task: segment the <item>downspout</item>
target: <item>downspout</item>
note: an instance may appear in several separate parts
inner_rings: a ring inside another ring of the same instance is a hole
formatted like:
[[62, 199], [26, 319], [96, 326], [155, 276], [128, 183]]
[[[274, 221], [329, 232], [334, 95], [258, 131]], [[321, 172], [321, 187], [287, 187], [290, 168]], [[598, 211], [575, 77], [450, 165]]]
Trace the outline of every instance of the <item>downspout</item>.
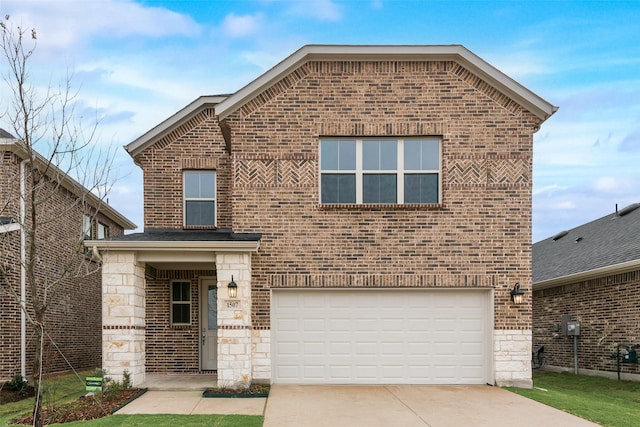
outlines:
[[25, 208], [26, 190], [26, 164], [29, 160], [23, 160], [20, 164], [20, 199], [19, 203], [20, 215], [20, 260], [21, 264], [20, 283], [20, 293], [21, 323], [20, 346], [21, 349], [20, 359], [21, 376], [26, 379], [26, 266], [26, 233], [25, 226], [26, 222], [25, 218], [26, 206]]

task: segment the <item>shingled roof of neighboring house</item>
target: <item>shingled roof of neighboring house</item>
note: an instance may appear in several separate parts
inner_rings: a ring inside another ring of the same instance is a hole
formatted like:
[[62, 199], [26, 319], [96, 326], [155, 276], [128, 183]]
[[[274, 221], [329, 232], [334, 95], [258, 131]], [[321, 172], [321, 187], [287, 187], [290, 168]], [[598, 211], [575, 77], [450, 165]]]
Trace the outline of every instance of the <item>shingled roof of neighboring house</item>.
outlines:
[[640, 267], [640, 203], [635, 203], [623, 209], [567, 231], [563, 231], [533, 245], [533, 284], [535, 288], [542, 288], [603, 275], [615, 273]]

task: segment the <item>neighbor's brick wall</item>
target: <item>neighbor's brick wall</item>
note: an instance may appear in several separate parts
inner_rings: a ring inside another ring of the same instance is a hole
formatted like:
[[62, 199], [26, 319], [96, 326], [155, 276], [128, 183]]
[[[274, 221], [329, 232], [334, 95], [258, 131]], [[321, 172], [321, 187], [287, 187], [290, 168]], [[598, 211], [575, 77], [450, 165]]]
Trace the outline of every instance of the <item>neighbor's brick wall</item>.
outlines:
[[[569, 314], [572, 321], [581, 321], [581, 334], [578, 338], [578, 369], [616, 372], [616, 361], [609, 356], [615, 352], [617, 343], [640, 344], [640, 316], [638, 312], [638, 303], [640, 299], [640, 269], [631, 272], [618, 274], [569, 284], [552, 288], [533, 291], [533, 346], [544, 345], [547, 365], [573, 369], [573, 337], [565, 337], [559, 329], [564, 314]], [[623, 364], [622, 372], [640, 374], [640, 367], [636, 364]]]
[[[47, 340], [44, 351], [45, 359], [43, 369], [45, 373], [49, 373], [97, 367], [101, 366], [101, 282], [100, 265], [87, 259], [81, 246], [82, 226], [82, 216], [85, 210], [73, 194], [61, 187], [57, 187], [47, 179], [42, 179], [39, 191], [40, 200], [46, 199], [38, 213], [41, 223], [38, 229], [37, 239], [39, 263], [36, 272], [36, 280], [41, 284], [50, 284], [67, 267], [79, 273], [76, 277], [68, 278], [54, 286], [55, 291], [48, 291], [52, 299], [45, 318], [45, 329]], [[3, 323], [1, 340], [10, 341], [3, 348], [3, 361], [0, 376], [13, 376], [20, 371], [20, 313], [16, 303], [7, 302], [3, 295], [2, 315], [12, 320], [7, 329]], [[20, 288], [19, 241], [20, 231], [11, 232], [11, 245], [1, 247], [4, 253], [11, 253], [15, 273], [11, 275], [11, 288], [18, 293]], [[124, 229], [96, 211], [86, 211], [94, 217], [94, 234], [96, 230], [98, 220], [109, 227], [111, 235], [121, 235]], [[33, 326], [27, 323], [27, 375], [32, 372], [31, 362], [35, 347]], [[31, 299], [30, 289], [27, 284], [27, 307]], [[18, 186], [18, 181], [13, 180], [12, 185]]]
[[[0, 293], [0, 346], [0, 382], [7, 379], [20, 372], [20, 307], [16, 299], [3, 289]], [[0, 155], [0, 216], [7, 216], [14, 217], [17, 221], [19, 209], [17, 202], [18, 189], [17, 181], [20, 160], [12, 153], [3, 151]], [[20, 274], [19, 260], [20, 240], [20, 231], [13, 231], [8, 233], [0, 234], [0, 287], [6, 287], [19, 292]]]

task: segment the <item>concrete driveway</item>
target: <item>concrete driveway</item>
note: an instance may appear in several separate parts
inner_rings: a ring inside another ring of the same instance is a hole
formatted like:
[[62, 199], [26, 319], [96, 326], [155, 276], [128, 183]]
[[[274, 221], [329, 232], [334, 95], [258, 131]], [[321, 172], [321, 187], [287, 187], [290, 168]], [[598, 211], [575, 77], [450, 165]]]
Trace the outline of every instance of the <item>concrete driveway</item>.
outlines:
[[438, 427], [442, 426], [507, 427], [544, 427], [548, 426], [579, 427], [598, 426], [590, 422], [515, 394], [497, 387], [485, 386], [302, 386], [272, 385], [266, 407], [264, 427], [368, 426], [400, 426], [404, 427], [423, 426]]

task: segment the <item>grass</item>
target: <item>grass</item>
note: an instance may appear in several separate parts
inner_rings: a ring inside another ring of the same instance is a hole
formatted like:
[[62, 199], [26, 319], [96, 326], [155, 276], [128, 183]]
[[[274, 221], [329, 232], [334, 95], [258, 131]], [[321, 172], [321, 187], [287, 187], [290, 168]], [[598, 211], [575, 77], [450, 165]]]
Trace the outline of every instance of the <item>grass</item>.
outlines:
[[[104, 427], [123, 426], [152, 426], [156, 427], [171, 426], [200, 426], [204, 425], [218, 427], [261, 427], [264, 420], [262, 416], [229, 415], [112, 415], [100, 419], [89, 421], [82, 421], [62, 424], [62, 426]], [[84, 378], [94, 372], [80, 372], [80, 378], [74, 375], [66, 375], [45, 381], [43, 386], [44, 394], [43, 402], [45, 406], [54, 404], [58, 405], [75, 400], [86, 393], [85, 389]], [[31, 412], [33, 405], [33, 398], [16, 402], [0, 405], [0, 426], [8, 426], [11, 420], [27, 415]]]
[[570, 373], [558, 373], [538, 371], [533, 375], [534, 389], [526, 389], [508, 388], [510, 391], [607, 427], [640, 427], [640, 382], [628, 381], [618, 381], [600, 377], [581, 375], [574, 375]]

